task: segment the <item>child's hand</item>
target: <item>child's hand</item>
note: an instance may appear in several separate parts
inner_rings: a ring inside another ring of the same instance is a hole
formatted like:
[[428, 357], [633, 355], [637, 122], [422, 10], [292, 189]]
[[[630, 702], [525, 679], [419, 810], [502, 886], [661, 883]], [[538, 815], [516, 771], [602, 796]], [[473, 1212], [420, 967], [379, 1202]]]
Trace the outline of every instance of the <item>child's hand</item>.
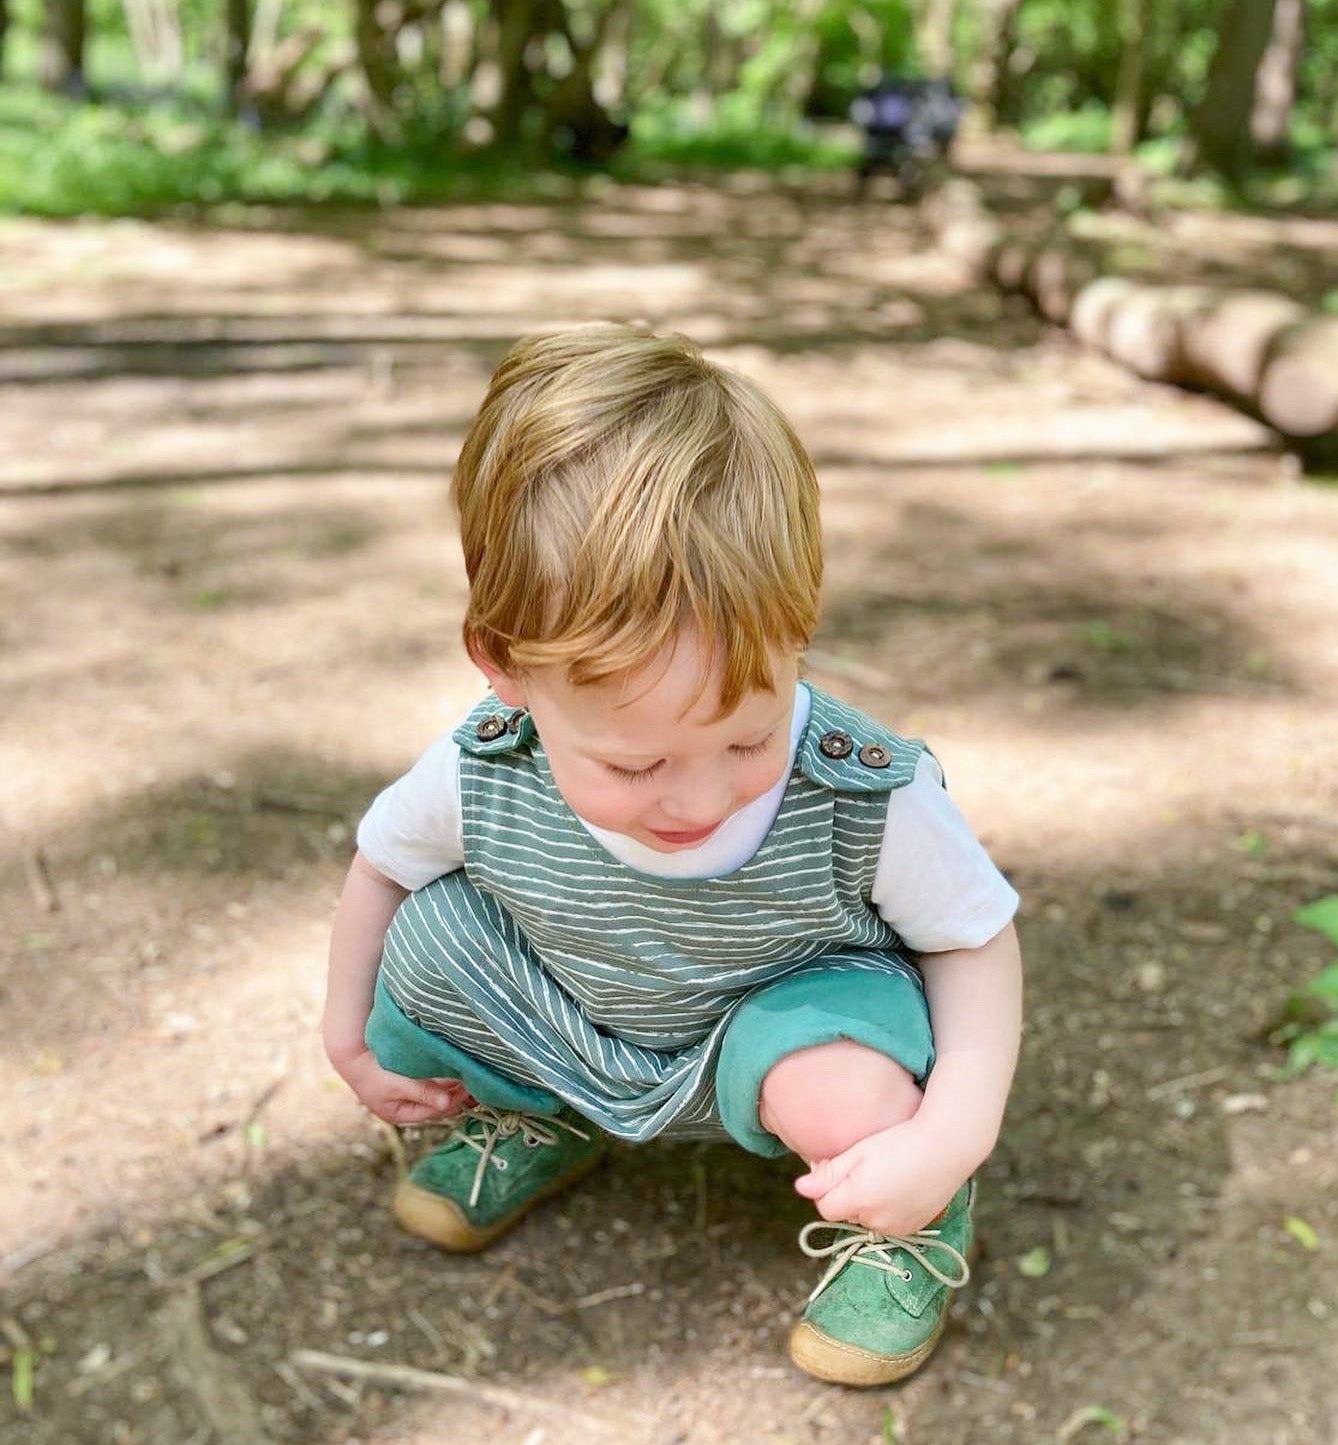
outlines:
[[796, 1180], [796, 1191], [815, 1202], [820, 1214], [827, 1220], [857, 1223], [884, 1234], [906, 1236], [926, 1226], [948, 1203], [969, 1175], [937, 1149], [913, 1120], [865, 1138], [841, 1154], [812, 1164], [809, 1172]]
[[338, 1062], [335, 1066], [362, 1103], [376, 1116], [390, 1123], [399, 1125], [419, 1123], [456, 1114], [473, 1101], [460, 1080], [446, 1078], [416, 1079], [389, 1072], [380, 1066], [371, 1051], [365, 1049], [349, 1059]]

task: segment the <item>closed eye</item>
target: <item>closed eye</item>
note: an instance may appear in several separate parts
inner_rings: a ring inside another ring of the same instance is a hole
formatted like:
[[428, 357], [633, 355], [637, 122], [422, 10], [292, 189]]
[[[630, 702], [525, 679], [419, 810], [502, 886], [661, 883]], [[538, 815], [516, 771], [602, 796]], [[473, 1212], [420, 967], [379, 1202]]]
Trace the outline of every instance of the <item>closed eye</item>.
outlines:
[[660, 769], [663, 759], [645, 768], [636, 770], [620, 767], [611, 763], [604, 763], [605, 768], [614, 776], [625, 781], [634, 782], [647, 779]]
[[746, 757], [756, 755], [764, 751], [771, 741], [773, 735], [769, 734], [757, 743], [749, 745], [733, 745], [730, 750], [738, 756]]

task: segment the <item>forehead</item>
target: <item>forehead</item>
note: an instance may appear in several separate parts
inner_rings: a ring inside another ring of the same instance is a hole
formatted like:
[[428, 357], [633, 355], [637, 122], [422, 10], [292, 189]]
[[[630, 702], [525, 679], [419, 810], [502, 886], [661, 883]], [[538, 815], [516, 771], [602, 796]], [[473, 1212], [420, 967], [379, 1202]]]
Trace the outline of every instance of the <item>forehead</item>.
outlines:
[[544, 690], [555, 705], [595, 744], [645, 743], [654, 738], [744, 733], [768, 724], [788, 704], [796, 668], [783, 657], [774, 658], [777, 692], [755, 691], [745, 694], [731, 714], [719, 715], [723, 666], [717, 650], [705, 653], [691, 633], [683, 633], [673, 647], [636, 672], [577, 687], [562, 673], [544, 678]]

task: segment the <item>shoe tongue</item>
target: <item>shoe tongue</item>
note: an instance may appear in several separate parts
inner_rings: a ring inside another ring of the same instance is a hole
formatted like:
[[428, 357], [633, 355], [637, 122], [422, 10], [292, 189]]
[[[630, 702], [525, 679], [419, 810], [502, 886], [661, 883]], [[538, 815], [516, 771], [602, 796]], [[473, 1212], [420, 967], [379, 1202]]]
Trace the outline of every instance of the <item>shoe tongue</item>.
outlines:
[[924, 1269], [906, 1250], [898, 1249], [891, 1252], [891, 1259], [900, 1268], [911, 1273], [909, 1281], [896, 1274], [888, 1272], [883, 1274], [886, 1289], [899, 1306], [912, 1316], [919, 1317], [931, 1301], [943, 1290], [944, 1286]]

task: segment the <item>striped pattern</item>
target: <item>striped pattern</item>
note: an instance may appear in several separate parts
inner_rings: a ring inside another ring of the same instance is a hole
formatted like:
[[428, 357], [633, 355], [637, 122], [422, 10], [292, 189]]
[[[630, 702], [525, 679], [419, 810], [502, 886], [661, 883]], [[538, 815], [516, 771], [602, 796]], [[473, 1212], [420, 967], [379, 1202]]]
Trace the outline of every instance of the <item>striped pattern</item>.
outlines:
[[[879, 855], [888, 791], [911, 781], [923, 746], [894, 737], [840, 703], [814, 690], [812, 714], [777, 818], [754, 858], [728, 876], [693, 880], [655, 878], [610, 857], [566, 808], [529, 719], [515, 733], [480, 743], [476, 724], [498, 705], [485, 701], [459, 731], [465, 868], [440, 878], [405, 901], [387, 935], [382, 974], [391, 995], [408, 1016], [515, 1079], [548, 1088], [608, 1132], [635, 1142], [664, 1132], [690, 1137], [718, 1137], [713, 1080], [718, 1046], [735, 1008], [752, 991], [800, 971], [837, 968], [891, 970], [919, 979], [900, 955], [900, 941], [867, 903]], [[894, 761], [884, 770], [824, 757], [816, 742], [834, 728], [888, 748]]]

